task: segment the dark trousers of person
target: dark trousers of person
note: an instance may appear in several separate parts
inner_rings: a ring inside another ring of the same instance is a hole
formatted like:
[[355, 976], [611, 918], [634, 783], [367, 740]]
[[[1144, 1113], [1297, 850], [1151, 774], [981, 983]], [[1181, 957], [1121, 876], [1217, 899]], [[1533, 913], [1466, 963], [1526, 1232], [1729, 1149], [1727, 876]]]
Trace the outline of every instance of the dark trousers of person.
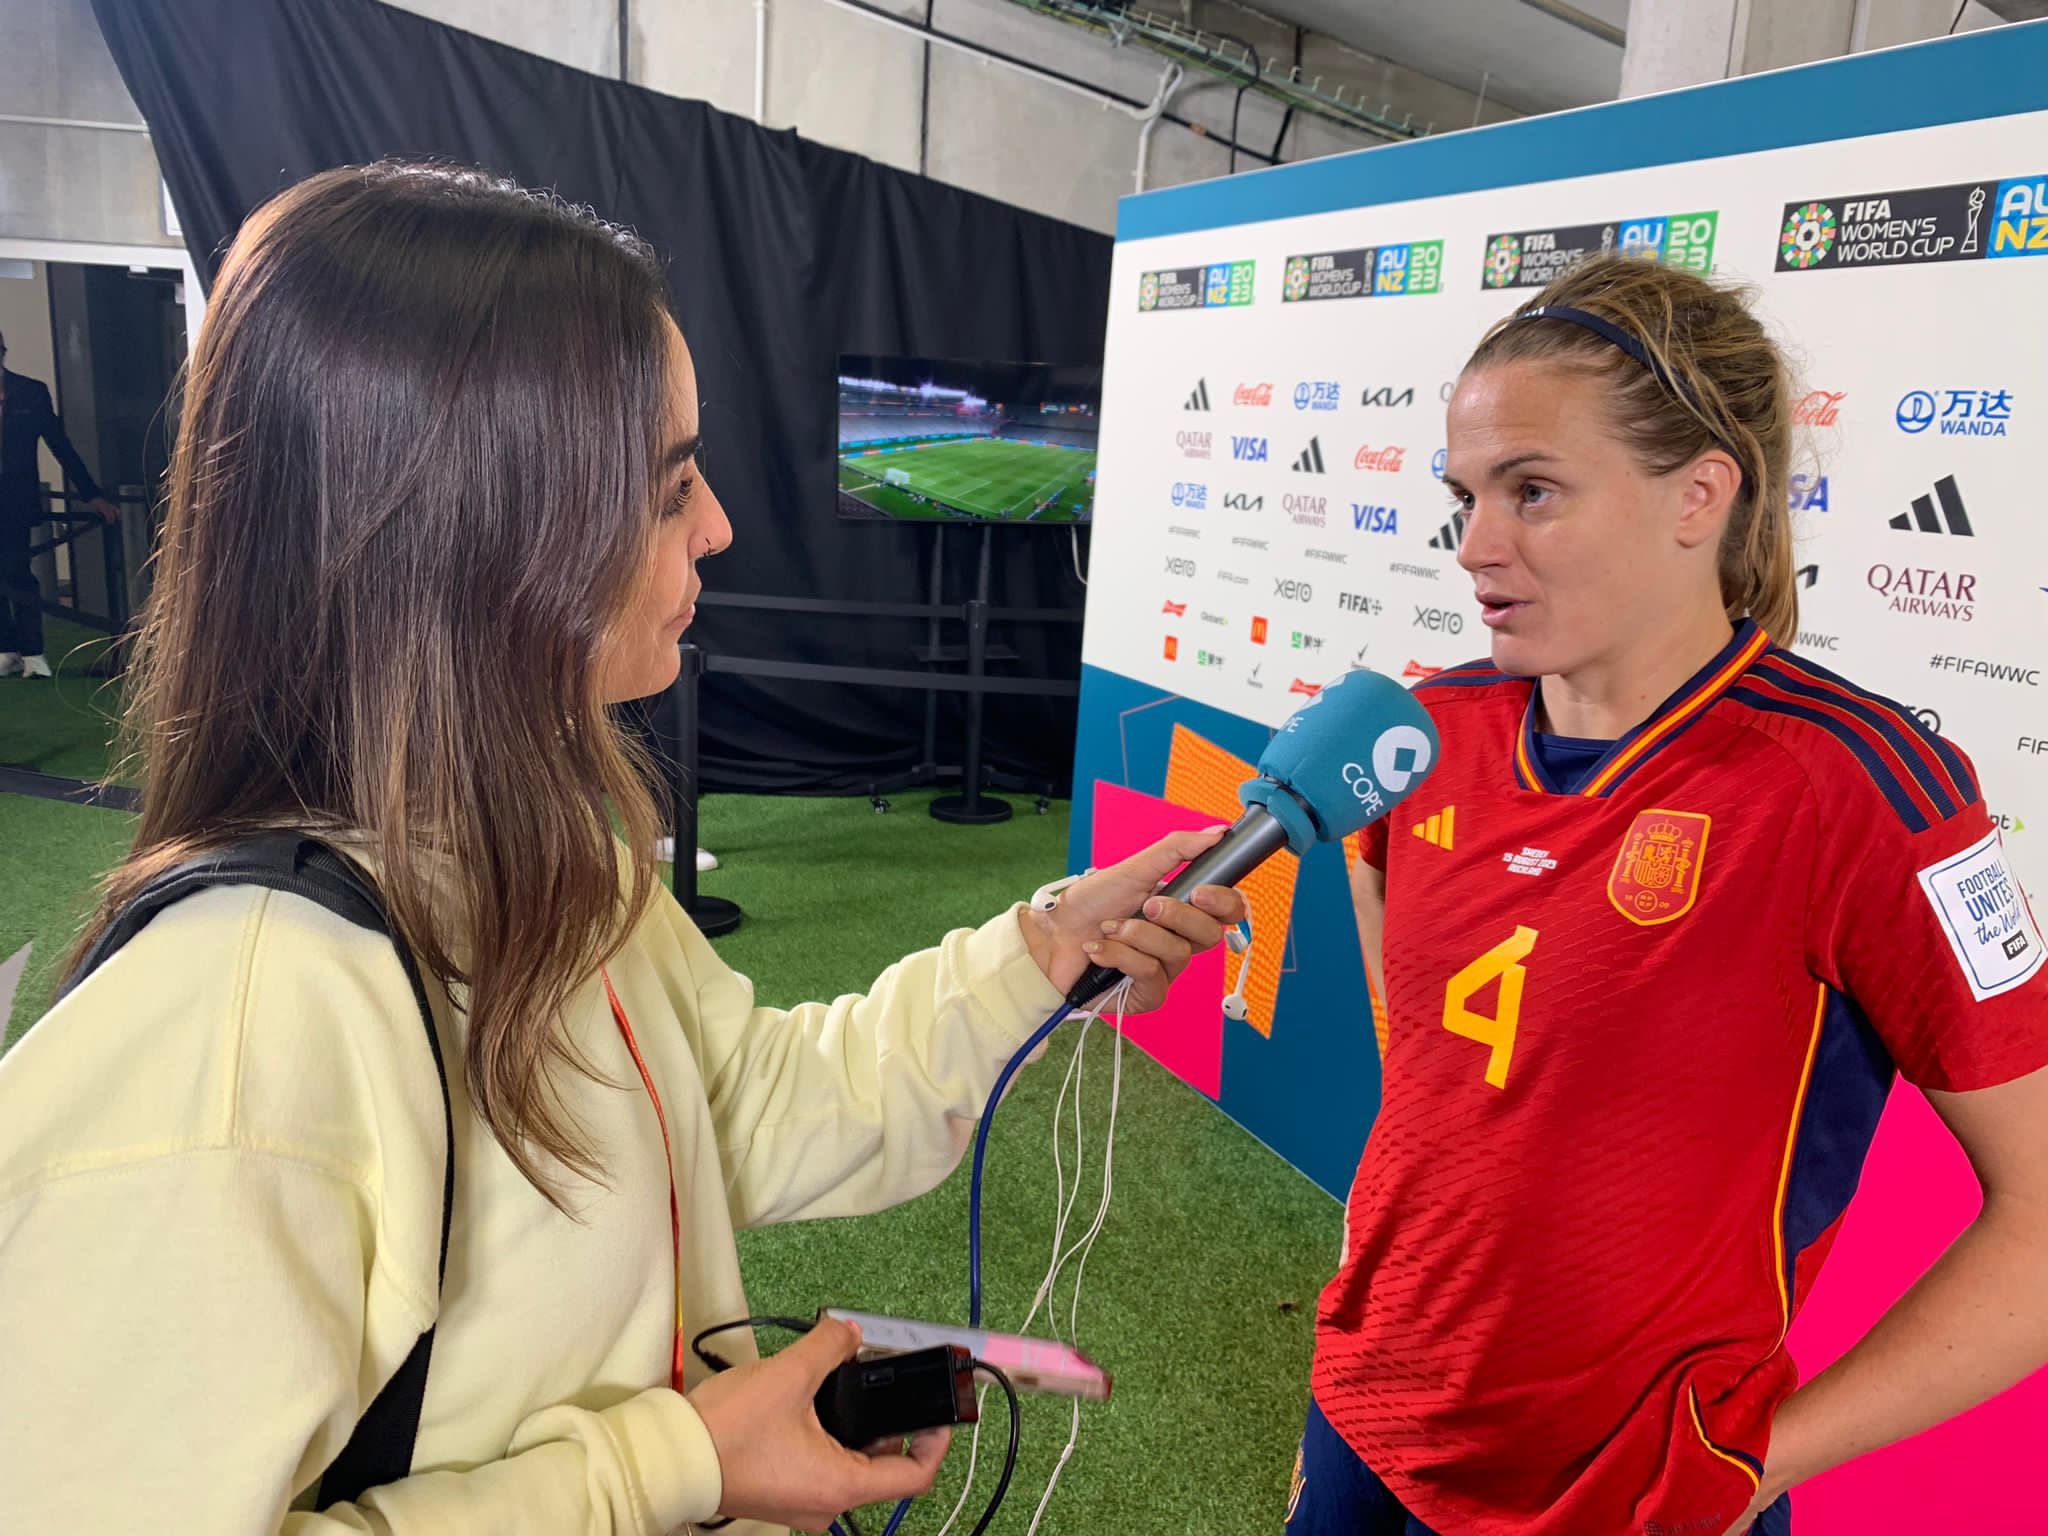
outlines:
[[29, 555], [32, 527], [31, 514], [0, 503], [0, 651], [39, 656], [44, 650], [43, 625], [38, 586]]
[[[1440, 1536], [1411, 1515], [1333, 1428], [1312, 1401], [1304, 1431], [1286, 1519], [1285, 1536]], [[1789, 1493], [1760, 1515], [1751, 1530], [1751, 1536], [1791, 1536], [1791, 1506]]]

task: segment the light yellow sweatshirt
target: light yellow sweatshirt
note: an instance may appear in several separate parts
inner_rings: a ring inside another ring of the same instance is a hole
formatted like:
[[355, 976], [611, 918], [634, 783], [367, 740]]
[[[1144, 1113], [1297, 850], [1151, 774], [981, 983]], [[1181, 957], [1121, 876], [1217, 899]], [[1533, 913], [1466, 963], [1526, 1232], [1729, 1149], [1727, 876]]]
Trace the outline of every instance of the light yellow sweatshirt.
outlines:
[[[0, 1536], [178, 1531], [220, 1536], [342, 1533], [667, 1533], [713, 1517], [722, 1496], [718, 1459], [696, 1410], [668, 1386], [674, 1318], [667, 1170], [658, 1122], [595, 976], [567, 1009], [572, 1043], [612, 1084], [559, 1076], [566, 1107], [588, 1131], [611, 1187], [572, 1184], [573, 1222], [528, 1185], [472, 1110], [461, 1078], [463, 1021], [440, 987], [428, 983], [454, 1099], [457, 1189], [445, 1286], [435, 1285], [445, 1142], [438, 1088], [414, 1000], [391, 944], [301, 899], [248, 887], [203, 892], [165, 911], [0, 1059]], [[682, 1228], [682, 1290], [688, 1330], [747, 1315], [733, 1236], [735, 1226], [872, 1212], [929, 1190], [956, 1165], [1000, 1066], [1060, 999], [1026, 950], [1015, 909], [888, 968], [867, 993], [783, 1012], [764, 1007], [662, 890], [609, 971], [668, 1116]], [[319, 1514], [303, 1506], [365, 1407], [430, 1322], [437, 1325], [412, 1475]], [[729, 1359], [752, 1354], [745, 1332], [723, 1336]], [[776, 1298], [793, 1309], [854, 1298]]]

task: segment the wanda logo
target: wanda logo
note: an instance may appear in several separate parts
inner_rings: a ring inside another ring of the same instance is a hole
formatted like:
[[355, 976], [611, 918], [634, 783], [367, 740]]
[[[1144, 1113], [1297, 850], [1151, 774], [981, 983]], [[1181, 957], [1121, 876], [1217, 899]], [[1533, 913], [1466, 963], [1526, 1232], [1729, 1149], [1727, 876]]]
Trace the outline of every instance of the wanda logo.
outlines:
[[1847, 392], [1832, 392], [1815, 390], [1805, 395], [1793, 409], [1793, 423], [1804, 426], [1831, 426], [1837, 423], [1840, 406]]

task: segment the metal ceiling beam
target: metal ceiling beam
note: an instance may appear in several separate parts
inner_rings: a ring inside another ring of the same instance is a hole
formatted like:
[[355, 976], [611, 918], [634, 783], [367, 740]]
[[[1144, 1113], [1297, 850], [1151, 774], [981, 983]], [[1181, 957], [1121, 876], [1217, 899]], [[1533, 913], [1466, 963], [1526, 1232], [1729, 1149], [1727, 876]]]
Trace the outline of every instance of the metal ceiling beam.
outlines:
[[1563, 0], [1520, 0], [1521, 3], [1617, 47], [1626, 47], [1626, 34], [1624, 29], [1590, 14]]

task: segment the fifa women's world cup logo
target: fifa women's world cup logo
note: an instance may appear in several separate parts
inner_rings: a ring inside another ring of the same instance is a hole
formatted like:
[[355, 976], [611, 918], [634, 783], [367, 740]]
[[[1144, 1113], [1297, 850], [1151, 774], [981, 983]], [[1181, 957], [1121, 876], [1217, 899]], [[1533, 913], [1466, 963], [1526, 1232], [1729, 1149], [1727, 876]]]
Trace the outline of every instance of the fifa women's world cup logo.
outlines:
[[1622, 844], [1608, 882], [1609, 900], [1622, 915], [1640, 926], [1654, 926], [1673, 921], [1691, 909], [1695, 902], [1711, 818], [1703, 814], [1655, 809], [1639, 812]]

